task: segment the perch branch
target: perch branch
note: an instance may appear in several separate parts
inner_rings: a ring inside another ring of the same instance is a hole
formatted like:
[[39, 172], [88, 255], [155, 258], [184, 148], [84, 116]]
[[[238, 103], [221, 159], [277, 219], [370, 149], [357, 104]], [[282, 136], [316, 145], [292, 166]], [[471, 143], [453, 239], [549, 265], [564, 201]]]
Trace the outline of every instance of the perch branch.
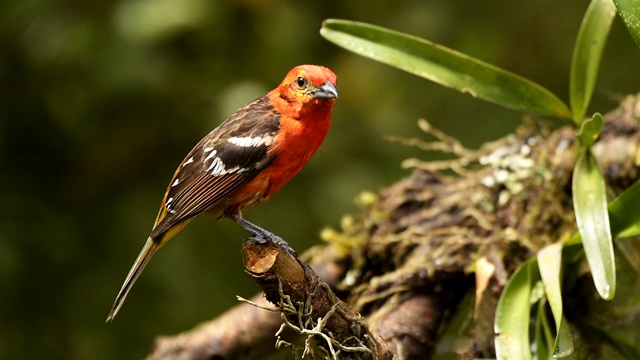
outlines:
[[[432, 151], [444, 151], [457, 158], [434, 163], [412, 160], [403, 164], [416, 168], [412, 174], [374, 195], [369, 194], [358, 217], [345, 217], [341, 231], [327, 230], [322, 235], [327, 243], [302, 254], [330, 286], [324, 286], [307, 264], [269, 244], [244, 243], [248, 273], [262, 286], [267, 298], [279, 307], [282, 316], [243, 303], [210, 323], [173, 338], [161, 337], [157, 341], [151, 358], [184, 359], [224, 358], [231, 359], [264, 359], [267, 349], [273, 349], [273, 336], [279, 329], [290, 328], [305, 336], [305, 355], [313, 356], [311, 343], [315, 342], [323, 355], [329, 358], [351, 354], [354, 358], [370, 356], [369, 352], [346, 352], [352, 348], [368, 347], [379, 358], [428, 358], [433, 355], [451, 313], [455, 312], [460, 298], [474, 286], [472, 273], [479, 258], [491, 269], [476, 294], [475, 333], [463, 335], [467, 357], [493, 357], [492, 326], [497, 300], [510, 273], [541, 248], [576, 232], [570, 193], [572, 171], [575, 158], [575, 129], [565, 126], [552, 131], [540, 122], [528, 120], [517, 132], [473, 151], [465, 148], [456, 140], [423, 122], [419, 125], [436, 140], [431, 146], [421, 140], [397, 141]], [[592, 149], [612, 191], [617, 195], [640, 178], [640, 96], [628, 96], [618, 109], [606, 115], [602, 134]], [[222, 341], [233, 351], [212, 352]], [[279, 345], [295, 348], [292, 342], [280, 338]], [[152, 356], [164, 349], [168, 357]], [[367, 345], [375, 340], [377, 352]], [[329, 289], [346, 301], [341, 302]], [[254, 316], [258, 320], [243, 320]]]

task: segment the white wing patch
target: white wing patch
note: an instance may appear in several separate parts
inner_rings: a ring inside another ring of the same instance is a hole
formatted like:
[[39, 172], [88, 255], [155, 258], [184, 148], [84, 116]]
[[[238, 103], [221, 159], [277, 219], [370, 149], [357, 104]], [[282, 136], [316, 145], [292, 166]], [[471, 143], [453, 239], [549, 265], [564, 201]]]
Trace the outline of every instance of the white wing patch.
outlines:
[[[220, 176], [232, 173], [244, 172], [248, 170], [235, 165], [233, 168], [228, 168], [222, 159], [218, 155], [218, 151], [212, 147], [204, 147], [203, 152], [208, 155], [203, 160], [204, 167], [206, 172], [213, 176]], [[253, 137], [249, 136], [243, 137], [232, 137], [226, 140], [234, 146], [243, 148], [252, 147], [258, 147], [269, 146], [273, 144], [275, 136], [266, 134], [263, 136], [257, 136]]]
[[237, 146], [244, 147], [270, 146], [274, 140], [274, 136], [268, 135], [263, 136], [248, 137], [230, 137], [227, 141]]
[[183, 167], [193, 162], [194, 161], [193, 157], [191, 157], [181, 165], [183, 166]]
[[204, 151], [211, 151], [208, 156], [204, 160], [205, 164], [209, 163], [209, 165], [205, 171], [214, 176], [219, 176], [240, 171], [244, 171], [244, 169], [240, 169], [238, 166], [228, 169], [227, 170], [224, 163], [221, 158], [217, 157], [217, 150], [212, 149], [208, 148]]
[[211, 159], [217, 156], [217, 150], [213, 150], [213, 148], [207, 148], [203, 151], [208, 152], [210, 152], [208, 156], [204, 159], [204, 162], [206, 162]]
[[176, 211], [173, 209], [171, 209], [171, 203], [172, 203], [174, 199], [173, 197], [169, 197], [166, 202], [165, 205], [167, 209], [170, 213], [174, 213], [175, 215]]

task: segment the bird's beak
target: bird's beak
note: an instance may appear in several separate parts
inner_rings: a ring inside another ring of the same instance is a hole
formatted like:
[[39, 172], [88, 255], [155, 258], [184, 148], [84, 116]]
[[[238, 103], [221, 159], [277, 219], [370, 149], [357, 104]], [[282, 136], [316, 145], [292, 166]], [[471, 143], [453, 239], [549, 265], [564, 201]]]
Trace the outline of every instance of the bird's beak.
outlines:
[[338, 97], [338, 92], [336, 86], [329, 81], [327, 81], [322, 85], [313, 89], [313, 94], [314, 98], [331, 99], [337, 99]]

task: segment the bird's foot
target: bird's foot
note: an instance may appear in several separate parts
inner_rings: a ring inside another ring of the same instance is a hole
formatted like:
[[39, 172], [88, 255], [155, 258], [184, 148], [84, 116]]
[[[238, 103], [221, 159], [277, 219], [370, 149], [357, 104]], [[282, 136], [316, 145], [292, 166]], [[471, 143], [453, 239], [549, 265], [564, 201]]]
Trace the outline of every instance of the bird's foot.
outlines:
[[272, 233], [258, 226], [243, 218], [238, 220], [234, 218], [234, 220], [252, 235], [258, 242], [263, 243], [268, 241], [273, 243], [283, 248], [287, 251], [295, 256], [296, 252], [286, 241]]

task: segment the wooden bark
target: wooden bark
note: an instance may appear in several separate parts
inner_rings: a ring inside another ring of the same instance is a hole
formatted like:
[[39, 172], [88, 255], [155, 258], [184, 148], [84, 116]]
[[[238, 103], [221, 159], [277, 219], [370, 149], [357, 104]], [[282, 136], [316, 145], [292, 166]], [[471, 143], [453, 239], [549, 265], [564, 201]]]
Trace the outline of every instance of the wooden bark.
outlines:
[[[525, 260], [547, 245], [576, 232], [570, 191], [572, 170], [575, 159], [575, 131], [569, 126], [551, 130], [542, 122], [528, 119], [516, 133], [475, 150], [468, 149], [423, 121], [420, 127], [435, 140], [401, 139], [394, 140], [429, 150], [445, 151], [454, 155], [451, 160], [426, 162], [413, 159], [405, 161], [404, 165], [415, 169], [411, 175], [376, 194], [362, 194], [358, 202], [362, 210], [358, 216], [345, 216], [341, 230], [326, 230], [323, 235], [328, 244], [320, 245], [302, 256], [306, 263], [290, 253], [283, 252], [274, 244], [248, 241], [244, 244], [248, 273], [264, 289], [267, 299], [279, 306], [287, 323], [301, 330], [300, 318], [315, 326], [322, 319], [327, 319], [325, 330], [337, 339], [350, 338], [353, 344], [371, 349], [369, 341], [374, 340], [377, 358], [424, 359], [431, 356], [460, 300], [470, 292], [475, 294], [475, 327], [463, 349], [469, 358], [493, 356], [493, 321], [497, 300], [510, 274]], [[282, 323], [280, 316], [242, 303], [208, 325], [202, 325], [186, 334], [158, 339], [150, 358], [166, 359], [239, 358], [264, 358], [264, 353], [251, 350], [274, 347], [273, 335]], [[604, 173], [608, 185], [616, 195], [638, 180], [640, 167], [640, 96], [630, 96], [614, 111], [606, 115], [603, 133], [592, 149]], [[254, 321], [266, 321], [249, 338], [244, 337], [246, 326]], [[315, 342], [329, 357], [324, 336], [316, 333]], [[312, 265], [330, 286], [325, 286], [307, 264]], [[224, 342], [227, 349], [216, 352], [210, 350]], [[244, 320], [251, 315], [269, 320]]]

